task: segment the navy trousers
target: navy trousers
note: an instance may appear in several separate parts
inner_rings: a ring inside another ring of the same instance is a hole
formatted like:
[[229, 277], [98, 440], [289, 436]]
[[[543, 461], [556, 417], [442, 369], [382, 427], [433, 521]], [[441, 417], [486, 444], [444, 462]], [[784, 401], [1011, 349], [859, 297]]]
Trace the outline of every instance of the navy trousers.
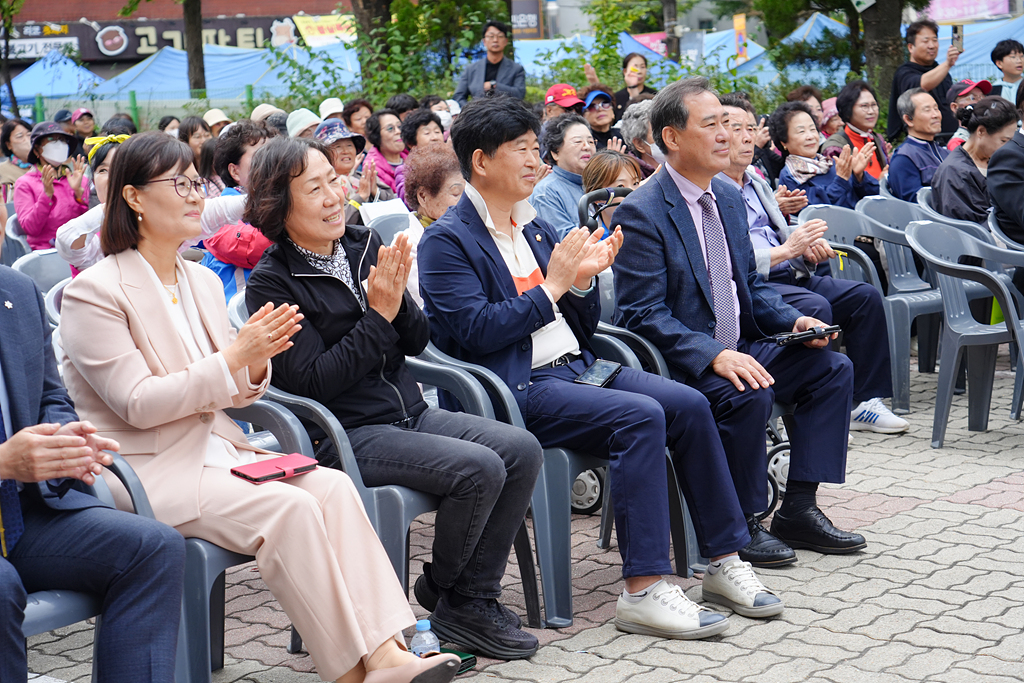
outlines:
[[564, 447], [608, 458], [618, 546], [623, 559], [623, 577], [672, 574], [669, 556], [670, 532], [665, 448], [672, 450], [672, 461], [691, 513], [702, 556], [713, 557], [739, 551], [750, 539], [708, 403], [698, 392], [665, 378], [624, 367], [606, 388], [573, 383], [595, 358], [587, 351], [583, 358], [568, 365], [533, 370], [527, 397], [526, 425], [544, 447]]
[[677, 379], [695, 388], [708, 399], [728, 461], [736, 491], [745, 515], [763, 511], [767, 488], [765, 427], [776, 399], [794, 406], [789, 438], [791, 446], [789, 478], [797, 481], [841, 483], [845, 480], [847, 445], [853, 386], [853, 365], [846, 356], [826, 349], [811, 349], [802, 345], [779, 347], [772, 343], [740, 339], [738, 350], [754, 357], [774, 378], [775, 384], [769, 388], [753, 390], [748, 386], [741, 393], [730, 381], [715, 374], [710, 367], [699, 379], [678, 371]]
[[843, 342], [854, 369], [853, 405], [875, 397], [889, 398], [893, 396], [887, 326], [880, 293], [868, 283], [834, 279], [830, 276], [796, 279], [791, 272], [771, 274], [770, 283], [782, 296], [783, 300], [805, 315], [817, 318], [829, 324], [839, 324], [843, 330]]
[[103, 595], [102, 621], [97, 644], [97, 683], [169, 683], [173, 682], [184, 575], [184, 539], [177, 531], [157, 521], [105, 507], [94, 507], [69, 511], [52, 510], [29, 488], [21, 494], [25, 525], [24, 535], [6, 558], [0, 558], [0, 681], [26, 681], [27, 675], [25, 640], [22, 630], [27, 594], [42, 590], [63, 589]]

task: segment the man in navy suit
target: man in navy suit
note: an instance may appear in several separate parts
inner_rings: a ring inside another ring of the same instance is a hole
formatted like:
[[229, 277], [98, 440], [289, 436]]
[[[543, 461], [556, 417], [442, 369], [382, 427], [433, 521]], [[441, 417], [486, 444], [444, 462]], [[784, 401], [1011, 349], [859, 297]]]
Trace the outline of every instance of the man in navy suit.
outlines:
[[[698, 389], [710, 402], [752, 538], [751, 549], [777, 550], [781, 558], [791, 548], [807, 548], [827, 553], [850, 553], [867, 546], [863, 536], [836, 529], [816, 505], [818, 482], [843, 483], [853, 387], [852, 363], [844, 356], [827, 350], [827, 338], [781, 348], [765, 338], [772, 334], [805, 331], [824, 324], [793, 309], [758, 273], [748, 231], [744, 202], [737, 188], [715, 176], [730, 166], [730, 138], [728, 113], [702, 77], [675, 82], [656, 96], [650, 114], [654, 139], [668, 159], [662, 170], [623, 201], [614, 216], [627, 238], [613, 267], [616, 287], [616, 320], [659, 346], [677, 380]], [[764, 508], [766, 449], [764, 427], [776, 399], [793, 406], [789, 479], [784, 503], [774, 516], [770, 535], [753, 515]]]
[[527, 204], [540, 163], [537, 135], [540, 121], [521, 103], [510, 98], [487, 98], [470, 103], [452, 128], [452, 140], [467, 186], [459, 203], [431, 226], [418, 245], [419, 284], [436, 345], [452, 356], [488, 367], [504, 380], [515, 397], [527, 427], [545, 447], [564, 447], [608, 456], [618, 540], [626, 586], [617, 603], [615, 624], [620, 630], [669, 638], [701, 638], [724, 631], [726, 619], [691, 602], [679, 587], [660, 578], [671, 573], [665, 447], [667, 442], [695, 524], [702, 554], [712, 559], [702, 585], [704, 600], [721, 604], [745, 616], [765, 617], [781, 613], [783, 604], [736, 554], [750, 540], [707, 401], [698, 392], [669, 380], [625, 367], [602, 387], [573, 382], [596, 360], [589, 342], [601, 314], [596, 277], [612, 263], [624, 239], [620, 230], [600, 243], [601, 234], [575, 228], [559, 243], [556, 232]]
[[97, 683], [169, 682], [173, 680], [184, 571], [184, 541], [178, 532], [156, 521], [109, 508], [93, 496], [75, 488], [79, 480], [91, 485], [112, 456], [101, 451], [119, 449], [116, 442], [96, 436], [93, 425], [78, 421], [71, 400], [61, 384], [51, 346], [51, 337], [42, 297], [29, 278], [4, 266], [0, 267], [0, 545], [0, 681], [23, 681], [27, 679], [25, 640], [22, 630], [27, 593], [56, 589], [90, 592], [103, 597], [102, 627], [98, 631]]

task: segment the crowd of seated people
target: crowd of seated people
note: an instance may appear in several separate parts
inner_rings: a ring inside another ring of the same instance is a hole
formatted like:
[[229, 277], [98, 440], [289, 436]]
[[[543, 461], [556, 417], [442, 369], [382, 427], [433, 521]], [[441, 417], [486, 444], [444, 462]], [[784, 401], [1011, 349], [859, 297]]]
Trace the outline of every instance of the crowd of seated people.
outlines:
[[[850, 431], [903, 435], [910, 425], [886, 406], [893, 393], [883, 290], [837, 278], [825, 221], [797, 219], [810, 203], [848, 208], [884, 190], [906, 202], [930, 185], [932, 208], [949, 217], [985, 224], [990, 209], [1006, 234], [1024, 243], [1024, 137], [1018, 128], [1019, 43], [992, 52], [1004, 80], [951, 83], [947, 66], [915, 47], [909, 68], [920, 81], [893, 94], [901, 131], [895, 139], [880, 135], [878, 99], [871, 83], [857, 79], [827, 94], [812, 85], [798, 87], [775, 110], [758, 112], [747, 93], [715, 93], [705, 79], [686, 78], [652, 90], [643, 54], [625, 56], [621, 91], [601, 83], [588, 65], [585, 84], [553, 84], [533, 109], [521, 100], [519, 65], [503, 55], [509, 28], [491, 21], [483, 33], [489, 56], [468, 68], [456, 95], [396, 93], [385, 102], [331, 97], [288, 112], [263, 102], [246, 115], [167, 116], [141, 134], [130, 116], [117, 114], [99, 128], [91, 110], [60, 112], [52, 122], [5, 121], [0, 135], [0, 182], [32, 250], [56, 248], [76, 277], [64, 290], [56, 358], [38, 294], [25, 277], [0, 269], [0, 288], [22, 316], [16, 330], [0, 329], [0, 385], [18, 408], [0, 422], [0, 501], [6, 534], [0, 576], [9, 597], [59, 584], [88, 553], [119, 545], [112, 567], [75, 577], [82, 591], [118, 583], [107, 595], [99, 657], [125, 662], [121, 681], [172, 681], [182, 585], [182, 535], [255, 556], [261, 577], [303, 637], [320, 677], [350, 683], [444, 682], [456, 675], [457, 656], [412, 657], [400, 632], [414, 624], [413, 612], [330, 438], [311, 426], [318, 470], [260, 488], [229, 474], [232, 467], [279, 457], [254, 447], [224, 410], [258, 401], [270, 386], [320, 402], [342, 423], [366, 486], [400, 485], [439, 497], [430, 557], [413, 589], [441, 641], [489, 658], [518, 659], [533, 656], [540, 644], [501, 591], [509, 553], [541, 472], [544, 448], [565, 447], [606, 458], [623, 579], [612, 622], [621, 631], [674, 639], [707, 638], [729, 629], [728, 612], [764, 620], [784, 612], [785, 593], [757, 571], [794, 564], [797, 548], [830, 554], [858, 553], [870, 539], [835, 526], [818, 503], [818, 485], [844, 483]], [[431, 343], [451, 357], [486, 367], [508, 385], [526, 429], [467, 413], [444, 391], [431, 407], [406, 362]], [[601, 283], [614, 284], [613, 322], [648, 339], [668, 362], [668, 377], [622, 367], [598, 387], [574, 381], [599, 360], [593, 341], [602, 312]], [[668, 467], [677, 475], [707, 567], [695, 602], [670, 578]], [[111, 461], [106, 451], [119, 451], [139, 475], [152, 502], [156, 522], [110, 509], [81, 492]], [[776, 402], [792, 405], [790, 479], [770, 526], [759, 521], [767, 481], [765, 428]], [[0, 678], [25, 678], [18, 599], [0, 609], [0, 635], [20, 655], [0, 658]], [[780, 348], [764, 338], [835, 323], [843, 329], [844, 354], [823, 338]], [[90, 530], [45, 572], [30, 556], [32, 547], [73, 537], [87, 523]], [[604, 187], [632, 191], [591, 208], [589, 228], [580, 225], [579, 199]], [[383, 236], [371, 227], [376, 209], [402, 213], [399, 229]], [[240, 293], [250, 316], [238, 331], [228, 324], [227, 302]], [[41, 349], [38, 362], [12, 365], [7, 344]], [[908, 45], [930, 46], [927, 20], [908, 29]], [[860, 241], [885, 283], [885, 264], [870, 240]], [[50, 451], [26, 450], [27, 435], [38, 435]]]

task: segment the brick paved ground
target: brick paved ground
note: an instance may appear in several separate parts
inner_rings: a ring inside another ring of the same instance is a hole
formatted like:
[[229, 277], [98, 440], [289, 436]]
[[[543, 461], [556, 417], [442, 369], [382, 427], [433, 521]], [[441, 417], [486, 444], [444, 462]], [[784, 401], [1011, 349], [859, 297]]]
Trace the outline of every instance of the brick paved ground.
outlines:
[[[569, 629], [536, 631], [544, 646], [530, 661], [508, 663], [482, 659], [474, 677], [484, 680], [617, 682], [720, 681], [855, 683], [919, 681], [990, 683], [1024, 681], [1024, 573], [1021, 569], [1024, 531], [1024, 426], [1007, 418], [1013, 380], [1002, 357], [988, 433], [969, 433], [966, 428], [966, 396], [955, 397], [944, 450], [929, 448], [936, 375], [912, 374], [912, 428], [908, 435], [889, 437], [856, 432], [850, 451], [847, 484], [823, 489], [819, 499], [837, 525], [862, 531], [870, 542], [867, 551], [851, 556], [824, 556], [800, 550], [798, 565], [759, 572], [766, 584], [780, 592], [788, 607], [780, 617], [765, 623], [732, 615], [726, 634], [702, 641], [670, 641], [619, 633], [609, 624], [621, 586], [619, 553], [596, 549], [598, 516], [574, 518], [574, 582], [576, 623]], [[286, 654], [287, 620], [251, 565], [228, 573], [227, 666], [213, 675], [215, 683], [315, 683], [310, 658]], [[30, 639], [30, 669], [41, 676], [32, 682], [89, 681], [91, 625], [80, 625]], [[433, 521], [426, 517], [415, 526], [413, 579], [429, 553]], [[524, 614], [514, 559], [506, 579], [506, 600]], [[700, 598], [699, 581], [677, 579], [694, 599]]]

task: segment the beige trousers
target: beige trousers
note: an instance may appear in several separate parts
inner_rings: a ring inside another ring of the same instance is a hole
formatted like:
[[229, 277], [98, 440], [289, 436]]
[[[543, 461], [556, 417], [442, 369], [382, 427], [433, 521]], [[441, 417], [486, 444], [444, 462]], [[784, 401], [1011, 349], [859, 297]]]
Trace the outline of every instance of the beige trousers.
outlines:
[[371, 525], [351, 480], [342, 472], [323, 468], [280, 482], [255, 485], [231, 475], [228, 470], [206, 467], [202, 474], [199, 496], [200, 518], [176, 527], [186, 537], [198, 537], [235, 552], [254, 555], [263, 579], [301, 635], [322, 679], [335, 680], [356, 666], [360, 658], [373, 652], [384, 642], [415, 623], [415, 617], [388, 558]]

